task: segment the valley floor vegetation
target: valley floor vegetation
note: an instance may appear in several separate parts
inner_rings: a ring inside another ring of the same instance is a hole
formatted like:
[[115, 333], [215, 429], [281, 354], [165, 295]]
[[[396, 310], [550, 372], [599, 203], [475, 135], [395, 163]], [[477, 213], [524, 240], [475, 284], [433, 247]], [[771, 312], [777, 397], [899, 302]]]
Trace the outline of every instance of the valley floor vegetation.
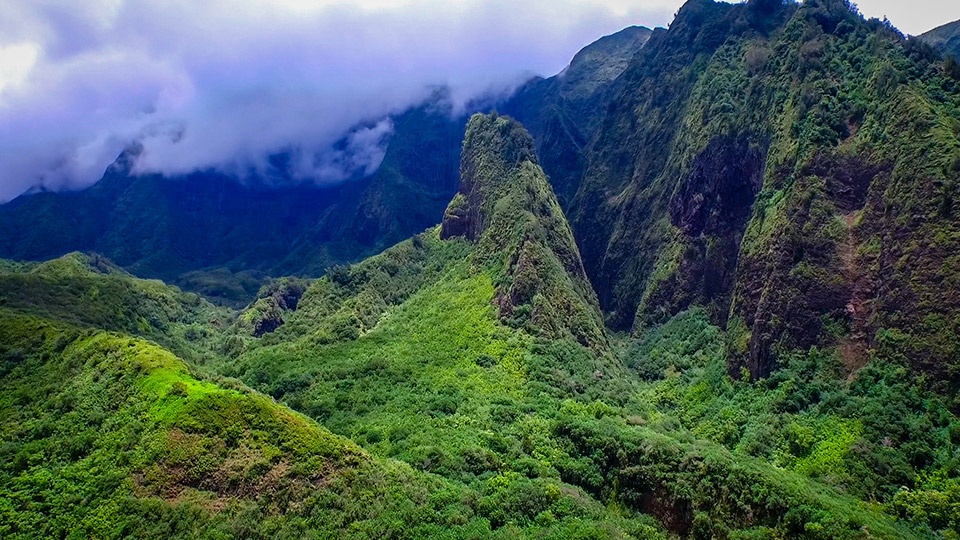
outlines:
[[[472, 246], [464, 240], [441, 241], [435, 228], [358, 265], [341, 267], [306, 287], [295, 309], [282, 310], [283, 325], [256, 338], [248, 321], [257, 304], [238, 317], [191, 294], [124, 274], [96, 258], [77, 254], [39, 265], [3, 265], [0, 363], [0, 530], [4, 537], [132, 537], [587, 538], [727, 537], [732, 538], [953, 538], [960, 530], [960, 422], [946, 401], [882, 350], [853, 377], [833, 350], [794, 355], [776, 375], [756, 383], [727, 376], [723, 334], [700, 309], [691, 309], [639, 337], [615, 336], [611, 352], [599, 356], [571, 340], [547, 340], [500, 321], [491, 301], [496, 286], [488, 273], [469, 264]], [[110, 313], [98, 309], [101, 291], [112, 291]], [[274, 298], [283, 286], [263, 289], [263, 300]]]
[[[534, 79], [506, 105], [536, 128], [534, 135], [506, 114], [475, 114], [465, 126], [435, 126], [434, 137], [420, 137], [415, 114], [380, 170], [345, 207], [325, 216], [345, 220], [337, 239], [308, 236], [270, 246], [273, 263], [252, 266], [258, 249], [217, 256], [192, 269], [185, 254], [169, 272], [180, 284], [219, 297], [219, 304], [161, 281], [137, 278], [129, 272], [174, 260], [138, 242], [141, 228], [175, 232], [139, 220], [104, 237], [125, 257], [159, 254], [122, 268], [99, 254], [74, 252], [43, 262], [0, 261], [0, 538], [706, 539], [960, 539], [960, 82], [955, 65], [920, 40], [905, 38], [885, 21], [863, 19], [846, 0], [717, 2], [690, 0], [667, 30], [637, 31], [603, 45], [618, 55], [594, 73], [581, 61], [571, 80]], [[248, 301], [264, 272], [316, 268], [376, 252], [360, 262], [326, 267], [321, 278], [272, 278]], [[234, 232], [250, 239], [282, 226], [264, 213]], [[54, 193], [0, 211], [24, 230], [15, 208], [62, 204]], [[456, 166], [450, 139], [462, 135], [458, 191], [449, 199]], [[397, 217], [410, 201], [423, 199], [431, 214]], [[15, 247], [88, 249], [47, 245], [39, 232]], [[112, 179], [149, 201], [132, 176]], [[51, 224], [73, 226], [69, 213]], [[179, 222], [165, 209], [159, 223]], [[146, 186], [172, 190], [156, 178]]]

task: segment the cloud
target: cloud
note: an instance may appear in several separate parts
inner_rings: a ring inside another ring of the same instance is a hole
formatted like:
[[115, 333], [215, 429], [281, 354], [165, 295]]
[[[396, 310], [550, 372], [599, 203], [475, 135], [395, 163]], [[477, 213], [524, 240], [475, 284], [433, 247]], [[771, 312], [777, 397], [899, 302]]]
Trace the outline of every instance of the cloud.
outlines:
[[[631, 24], [666, 26], [682, 0], [360, 0], [353, 2], [322, 0], [163, 0], [30, 0], [0, 0], [0, 203], [30, 188], [71, 189], [91, 185], [126, 146], [137, 140], [145, 147], [138, 164], [140, 171], [179, 175], [196, 169], [261, 170], [269, 156], [281, 151], [297, 157], [297, 170], [326, 182], [338, 175], [313, 163], [352, 165], [351, 159], [336, 158], [329, 147], [357, 124], [374, 125], [388, 115], [426, 98], [439, 85], [449, 85], [454, 102], [461, 104], [483, 91], [508, 89], [530, 74], [549, 75], [560, 71], [583, 45]], [[868, 17], [888, 14], [894, 24], [913, 34], [960, 16], [960, 6], [944, 6], [942, 0], [917, 0], [908, 6], [895, 0], [860, 0], [859, 7]], [[373, 139], [366, 151], [374, 163], [385, 139]]]
[[[273, 153], [286, 152], [296, 173], [323, 183], [343, 178], [350, 167], [368, 172], [377, 167], [392, 126], [382, 118], [427, 98], [440, 85], [449, 85], [454, 101], [461, 103], [483, 92], [509, 89], [531, 73], [550, 75], [562, 69], [577, 50], [597, 38], [631, 24], [666, 25], [677, 6], [675, 1], [530, 0], [523, 2], [500, 0], [428, 0], [343, 2], [188, 0], [90, 0], [85, 2], [0, 0], [0, 125], [0, 202], [31, 188], [72, 189], [91, 185], [124, 148], [138, 140], [143, 146], [137, 170], [174, 175], [199, 169], [258, 170]], [[331, 147], [347, 133], [347, 145], [338, 150]], [[348, 132], [361, 122], [368, 127]]]

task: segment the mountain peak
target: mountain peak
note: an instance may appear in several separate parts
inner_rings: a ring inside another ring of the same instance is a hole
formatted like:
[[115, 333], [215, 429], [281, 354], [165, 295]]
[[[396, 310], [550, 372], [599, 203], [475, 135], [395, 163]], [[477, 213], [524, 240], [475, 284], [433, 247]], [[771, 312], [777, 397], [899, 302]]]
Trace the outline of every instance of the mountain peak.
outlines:
[[561, 82], [563, 92], [571, 99], [581, 99], [589, 97], [601, 86], [614, 80], [627, 68], [633, 56], [649, 39], [652, 32], [649, 28], [638, 26], [631, 26], [613, 34], [601, 38], [585, 47], [575, 55], [569, 66], [558, 76]]
[[960, 19], [937, 27], [917, 37], [940, 51], [944, 54], [956, 57], [960, 57]]
[[596, 351], [605, 351], [608, 347], [596, 296], [588, 280], [570, 227], [543, 171], [537, 162], [532, 138], [518, 121], [495, 114], [474, 115], [468, 124], [462, 152], [460, 189], [445, 213], [441, 231], [442, 238], [463, 236], [478, 244], [473, 256], [475, 265], [491, 270], [498, 284], [494, 302], [498, 306], [500, 319], [509, 325], [524, 327], [536, 335], [552, 338], [570, 338]]

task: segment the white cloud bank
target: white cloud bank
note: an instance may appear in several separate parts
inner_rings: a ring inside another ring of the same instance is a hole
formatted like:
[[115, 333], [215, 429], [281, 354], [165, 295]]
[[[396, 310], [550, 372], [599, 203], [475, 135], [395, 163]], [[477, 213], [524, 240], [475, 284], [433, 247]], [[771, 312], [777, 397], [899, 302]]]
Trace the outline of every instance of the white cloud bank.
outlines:
[[[484, 91], [509, 88], [531, 72], [549, 74], [560, 71], [577, 50], [598, 37], [634, 23], [667, 24], [675, 8], [670, 1], [638, 2], [633, 5], [578, 0], [539, 0], [519, 2], [502, 0], [431, 0], [340, 2], [188, 0], [100, 0], [88, 1], [0, 0], [0, 169], [0, 201], [7, 200], [34, 186], [55, 189], [84, 187], [96, 181], [121, 150], [137, 139], [145, 146], [137, 165], [141, 171], [180, 174], [200, 168], [257, 167], [270, 152], [287, 151], [302, 157], [333, 142], [362, 120], [376, 127], [350, 135], [350, 145], [371, 142], [373, 149], [351, 148], [351, 165], [365, 169], [380, 163], [375, 146], [390, 130], [389, 124], [378, 123], [384, 116], [426, 98], [437, 85], [450, 85], [455, 99], [465, 100]], [[341, 157], [327, 151], [316, 164], [303, 157], [297, 169], [320, 180], [336, 180]]]
[[[463, 101], [484, 91], [510, 88], [529, 73], [557, 73], [583, 45], [631, 24], [666, 26], [682, 2], [675, 0], [363, 0], [355, 2], [288, 0], [162, 0], [0, 0], [0, 203], [36, 186], [53, 189], [86, 187], [96, 181], [121, 150], [137, 139], [145, 148], [138, 164], [142, 171], [178, 174], [201, 168], [257, 168], [269, 153], [288, 151], [299, 160], [297, 171], [320, 180], [337, 180], [336, 167], [346, 158], [329, 151], [319, 160], [306, 157], [332, 143], [360, 121], [369, 122], [370, 129], [352, 134], [350, 145], [373, 141], [372, 149], [352, 149], [349, 165], [366, 168], [379, 159], [376, 145], [390, 132], [389, 124], [376, 124], [386, 115], [424, 99], [437, 85], [450, 85], [454, 98]], [[859, 9], [868, 16], [887, 16], [907, 32], [916, 33], [960, 16], [960, 4], [941, 0], [861, 0]]]

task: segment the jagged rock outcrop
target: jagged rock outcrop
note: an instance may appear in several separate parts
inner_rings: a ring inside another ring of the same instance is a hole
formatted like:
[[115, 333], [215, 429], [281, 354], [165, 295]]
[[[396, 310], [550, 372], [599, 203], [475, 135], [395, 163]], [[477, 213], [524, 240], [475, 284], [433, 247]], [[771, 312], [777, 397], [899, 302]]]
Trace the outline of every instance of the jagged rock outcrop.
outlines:
[[759, 148], [750, 146], [750, 141], [721, 137], [712, 140], [694, 159], [689, 173], [682, 178], [670, 200], [669, 206], [671, 223], [686, 235], [692, 237], [704, 234], [714, 234], [741, 227], [749, 217], [754, 200], [761, 187], [765, 156]]
[[307, 282], [294, 278], [281, 278], [262, 288], [256, 300], [241, 313], [239, 323], [246, 331], [255, 337], [259, 337], [277, 330], [284, 322], [284, 314], [293, 312], [297, 310], [299, 302], [307, 287]]
[[[704, 306], [713, 321], [727, 329], [729, 372], [737, 378], [744, 368], [756, 379], [775, 371], [783, 354], [816, 346], [838, 350], [851, 372], [875, 357], [895, 358], [934, 377], [940, 387], [956, 386], [950, 375], [960, 364], [960, 298], [953, 294], [958, 273], [957, 169], [953, 161], [958, 154], [958, 83], [941, 56], [918, 39], [906, 39], [885, 21], [865, 20], [843, 0], [813, 0], [799, 4], [774, 0], [756, 0], [736, 5], [705, 0], [691, 0], [682, 7], [669, 29], [656, 29], [606, 91], [594, 136], [580, 140], [544, 166], [584, 171], [570, 183], [576, 190], [566, 207], [588, 273], [609, 327], [640, 333], [691, 306]], [[533, 124], [538, 149], [549, 148], [555, 138], [548, 124]]]
[[526, 328], [536, 335], [552, 338], [571, 338], [592, 349], [602, 351], [608, 347], [596, 299], [588, 280], [571, 230], [535, 155], [533, 139], [519, 123], [507, 117], [477, 114], [472, 117], [467, 127], [461, 158], [461, 187], [445, 213], [441, 231], [442, 238], [462, 236], [478, 244], [473, 255], [474, 264], [491, 270], [496, 277], [495, 301], [501, 319], [508, 324]]

